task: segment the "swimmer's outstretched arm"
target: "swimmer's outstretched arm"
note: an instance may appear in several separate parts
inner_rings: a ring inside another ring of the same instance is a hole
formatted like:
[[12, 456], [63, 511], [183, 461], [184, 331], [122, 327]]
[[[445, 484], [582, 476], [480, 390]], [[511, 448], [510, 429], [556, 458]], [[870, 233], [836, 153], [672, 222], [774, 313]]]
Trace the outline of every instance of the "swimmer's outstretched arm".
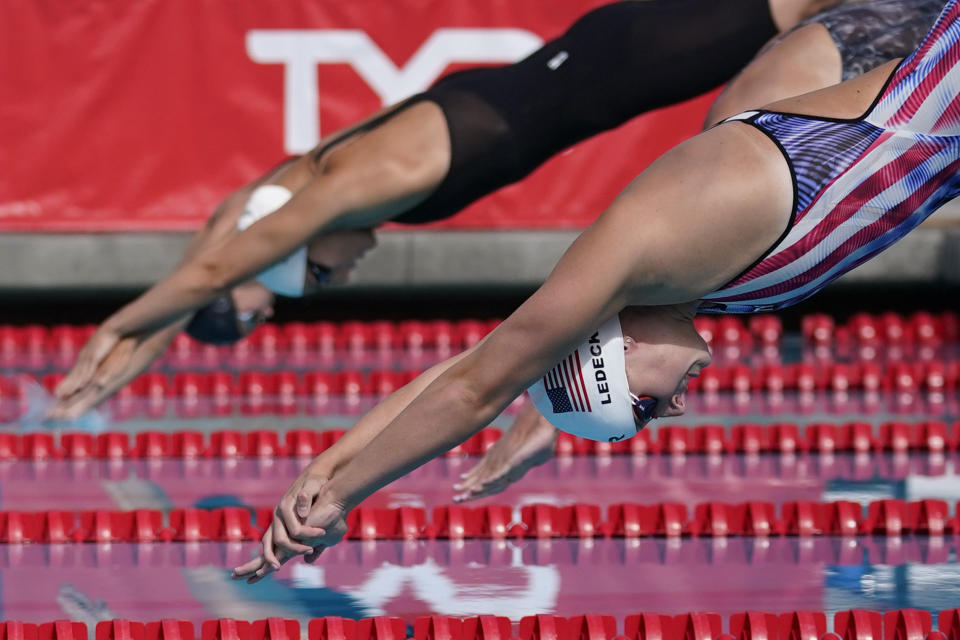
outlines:
[[[774, 144], [745, 125], [723, 125], [670, 151], [639, 177], [595, 223], [570, 247], [542, 287], [474, 350], [435, 380], [322, 488], [305, 523], [324, 530], [323, 535], [300, 541], [312, 547], [333, 545], [344, 535], [346, 514], [372, 492], [470, 437], [500, 413], [507, 405], [607, 319], [627, 306], [691, 303], [737, 274], [776, 240], [788, 220], [793, 195], [789, 172]], [[268, 564], [257, 571], [257, 578], [275, 569]]]
[[371, 492], [468, 438], [498, 415], [509, 403], [586, 338], [601, 323], [628, 305], [658, 305], [692, 303], [736, 275], [777, 239], [788, 220], [793, 195], [789, 172], [776, 147], [759, 132], [738, 123], [715, 129], [671, 151], [647, 171], [570, 247], [542, 287], [470, 354], [440, 376], [331, 482], [327, 490], [330, 501], [350, 510]]
[[81, 352], [69, 382], [76, 387], [87, 383], [98, 365], [120, 339], [148, 332], [188, 318], [191, 313], [238, 284], [249, 279], [324, 231], [346, 228], [369, 228], [410, 208], [427, 197], [446, 174], [449, 162], [449, 146], [445, 121], [438, 105], [423, 101], [408, 108], [363, 135], [349, 138], [317, 161], [307, 155], [277, 173], [270, 181], [294, 191], [293, 197], [280, 209], [213, 247], [205, 249], [143, 295], [108, 318]]
[[[47, 416], [53, 420], [77, 418], [102, 403], [148, 368], [154, 361], [163, 355], [178, 333], [184, 329], [190, 319], [189, 315], [166, 326], [125, 338], [112, 348], [87, 384], [76, 386], [72, 369], [55, 391], [56, 401]], [[181, 264], [187, 262], [206, 248], [214, 246], [235, 231], [236, 223], [252, 190], [264, 180], [268, 179], [277, 170], [273, 170], [265, 176], [226, 197], [217, 207], [201, 229], [193, 237], [185, 250]]]
[[335, 149], [324, 157], [322, 166], [314, 168], [304, 167], [302, 162], [276, 176], [270, 183], [286, 186], [294, 192], [292, 198], [278, 210], [211, 250], [204, 251], [159, 283], [151, 293], [124, 308], [110, 321], [113, 328], [123, 335], [148, 329], [201, 306], [229, 288], [254, 276], [278, 260], [288, 255], [321, 232], [346, 228], [370, 228], [408, 209], [425, 198], [446, 174], [450, 154], [443, 114], [434, 103], [423, 102], [406, 109], [383, 124]]
[[[56, 401], [47, 415], [52, 419], [74, 419], [99, 405], [143, 372], [157, 359], [163, 355], [178, 333], [186, 327], [193, 314], [189, 314], [167, 325], [122, 339], [109, 352], [90, 379], [79, 385], [74, 366], [55, 391]], [[197, 255], [218, 245], [236, 233], [236, 224], [252, 191], [296, 160], [287, 160], [253, 182], [230, 194], [219, 204], [200, 230], [194, 235], [185, 250], [180, 265], [186, 264]]]
[[333, 445], [310, 462], [288, 489], [275, 509], [273, 521], [262, 538], [262, 551], [260, 556], [234, 570], [233, 578], [257, 580], [256, 571], [267, 565], [278, 569], [281, 563], [299, 554], [312, 554], [313, 548], [295, 541], [299, 539], [319, 535], [317, 529], [305, 525], [304, 521], [321, 489], [338, 470], [348, 463], [434, 380], [450, 367], [469, 354], [468, 350], [433, 366], [405, 386], [391, 394], [368, 412]]

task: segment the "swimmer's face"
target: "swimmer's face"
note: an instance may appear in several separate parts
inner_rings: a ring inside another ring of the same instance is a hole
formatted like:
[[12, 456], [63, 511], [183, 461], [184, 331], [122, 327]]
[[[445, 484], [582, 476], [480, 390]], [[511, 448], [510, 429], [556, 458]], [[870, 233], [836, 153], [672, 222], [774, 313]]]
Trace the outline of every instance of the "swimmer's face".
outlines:
[[627, 374], [630, 391], [639, 396], [649, 396], [658, 400], [653, 417], [667, 417], [683, 415], [686, 407], [686, 396], [689, 380], [698, 376], [701, 370], [710, 364], [712, 358], [705, 343], [690, 324], [689, 331], [672, 331], [666, 339], [663, 335], [656, 341], [645, 342], [624, 332], [624, 345]]
[[376, 245], [376, 238], [372, 229], [352, 229], [327, 233], [313, 240], [308, 246], [308, 260], [313, 266], [308, 270], [306, 292], [314, 292], [321, 286], [328, 283], [339, 284], [347, 280], [350, 272], [362, 256]]
[[255, 281], [250, 281], [234, 287], [231, 293], [236, 310], [238, 324], [241, 335], [245, 336], [251, 332], [258, 326], [273, 316], [274, 312], [273, 306], [275, 297], [267, 288]]

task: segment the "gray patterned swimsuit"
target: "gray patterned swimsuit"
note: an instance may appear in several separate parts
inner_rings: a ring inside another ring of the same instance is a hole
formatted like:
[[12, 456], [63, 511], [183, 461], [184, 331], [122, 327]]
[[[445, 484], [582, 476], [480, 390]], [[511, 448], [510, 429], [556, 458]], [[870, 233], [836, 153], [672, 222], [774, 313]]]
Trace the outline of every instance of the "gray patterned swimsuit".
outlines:
[[799, 23], [795, 29], [814, 22], [822, 23], [830, 34], [841, 54], [843, 68], [842, 77], [844, 81], [868, 71], [892, 59], [904, 57], [913, 51], [930, 28], [943, 8], [944, 0], [848, 0]]

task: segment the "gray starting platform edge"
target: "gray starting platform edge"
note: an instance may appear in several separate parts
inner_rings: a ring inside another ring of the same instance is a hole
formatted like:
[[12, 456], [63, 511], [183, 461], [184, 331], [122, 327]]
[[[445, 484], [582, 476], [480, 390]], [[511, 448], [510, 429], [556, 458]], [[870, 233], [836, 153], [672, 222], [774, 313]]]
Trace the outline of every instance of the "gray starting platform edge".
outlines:
[[[576, 237], [577, 231], [453, 231], [393, 230], [379, 233], [379, 245], [358, 264], [348, 288], [469, 285], [474, 286], [535, 286], [547, 277], [559, 257]], [[128, 290], [146, 288], [175, 267], [190, 236], [184, 233], [40, 234], [0, 234], [0, 294], [73, 290]], [[846, 275], [840, 282], [880, 284], [929, 283], [960, 284], [960, 226], [950, 225], [918, 228], [881, 255]]]

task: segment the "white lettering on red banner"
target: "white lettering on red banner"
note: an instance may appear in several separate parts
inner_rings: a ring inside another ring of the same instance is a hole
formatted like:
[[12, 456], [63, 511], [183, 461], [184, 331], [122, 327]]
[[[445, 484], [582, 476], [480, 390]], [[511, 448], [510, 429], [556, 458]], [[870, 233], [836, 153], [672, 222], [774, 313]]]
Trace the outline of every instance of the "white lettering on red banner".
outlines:
[[387, 106], [427, 88], [453, 63], [508, 63], [523, 58], [543, 44], [541, 38], [530, 31], [513, 28], [440, 28], [431, 35], [403, 67], [398, 68], [363, 30], [346, 29], [310, 30], [252, 30], [247, 33], [246, 47], [249, 58], [260, 64], [282, 64], [284, 68], [284, 150], [291, 154], [303, 153], [314, 147], [320, 138], [319, 109], [319, 93], [316, 66], [322, 64], [350, 64]]

